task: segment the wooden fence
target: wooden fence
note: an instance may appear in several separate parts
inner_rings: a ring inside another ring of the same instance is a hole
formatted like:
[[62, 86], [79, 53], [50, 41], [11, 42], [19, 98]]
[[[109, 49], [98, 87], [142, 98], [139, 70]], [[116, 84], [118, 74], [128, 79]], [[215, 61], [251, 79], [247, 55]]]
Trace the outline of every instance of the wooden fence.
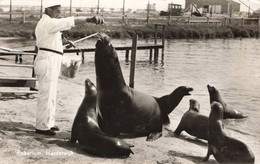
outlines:
[[[121, 14], [107, 14], [105, 15], [98, 15], [98, 16], [103, 18], [107, 24], [120, 25], [131, 25], [135, 26], [142, 25], [146, 25], [149, 21], [149, 24], [166, 24], [170, 25], [179, 24], [185, 24], [189, 25], [200, 24], [204, 24], [227, 25], [232, 24], [244, 26], [247, 25], [254, 25], [259, 27], [260, 22], [258, 18], [231, 17], [205, 17], [177, 16], [164, 16], [154, 15], [154, 14], [148, 17], [145, 14], [141, 15], [137, 15], [133, 14], [129, 15], [125, 15], [123, 18]], [[4, 12], [6, 13], [1, 13], [0, 21], [7, 21], [23, 23], [28, 22], [34, 21], [38, 21], [41, 15], [39, 12]], [[75, 19], [83, 19], [90, 18], [94, 16], [96, 16], [96, 14], [84, 13], [73, 13], [71, 14], [77, 18]], [[61, 15], [66, 16], [71, 15], [68, 13], [64, 13]]]

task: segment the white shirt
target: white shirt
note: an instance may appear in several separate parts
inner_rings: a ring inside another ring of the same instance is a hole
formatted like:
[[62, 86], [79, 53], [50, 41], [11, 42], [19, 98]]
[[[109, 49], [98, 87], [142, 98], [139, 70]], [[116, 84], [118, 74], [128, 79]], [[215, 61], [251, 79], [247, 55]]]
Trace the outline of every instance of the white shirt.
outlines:
[[71, 29], [71, 27], [75, 26], [74, 17], [60, 18], [52, 18], [45, 14], [43, 14], [41, 19], [40, 20], [37, 24], [35, 31], [36, 39], [36, 45], [37, 47], [46, 48], [54, 50], [61, 52], [63, 52], [63, 48], [62, 41], [61, 32], [59, 31], [63, 31]]

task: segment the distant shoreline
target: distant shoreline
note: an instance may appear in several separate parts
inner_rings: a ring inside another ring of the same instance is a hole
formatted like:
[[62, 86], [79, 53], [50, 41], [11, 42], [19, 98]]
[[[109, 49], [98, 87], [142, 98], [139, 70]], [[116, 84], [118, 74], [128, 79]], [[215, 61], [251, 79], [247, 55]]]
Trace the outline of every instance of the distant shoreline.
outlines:
[[[170, 26], [166, 26], [165, 31], [165, 39], [199, 39], [206, 38], [204, 39], [225, 38], [259, 38], [259, 29], [255, 26], [246, 26], [230, 25], [224, 26], [218, 25], [205, 25], [201, 24], [195, 25], [183, 25], [175, 24]], [[77, 20], [78, 24], [77, 26], [68, 31], [64, 32], [66, 36], [70, 39], [75, 39], [84, 37], [92, 34], [96, 32], [102, 32], [107, 34], [112, 38], [118, 38], [116, 39], [125, 38], [131, 38], [136, 32], [140, 38], [145, 39], [149, 39], [154, 37], [154, 25], [150, 25], [148, 26], [144, 25], [140, 26], [124, 26], [104, 25], [98, 25], [87, 23], [83, 20]], [[37, 21], [33, 22], [29, 22], [22, 24], [18, 23], [0, 22], [0, 37], [16, 37], [31, 38], [35, 38], [34, 31]], [[158, 37], [162, 37], [162, 32], [161, 28], [158, 28]]]

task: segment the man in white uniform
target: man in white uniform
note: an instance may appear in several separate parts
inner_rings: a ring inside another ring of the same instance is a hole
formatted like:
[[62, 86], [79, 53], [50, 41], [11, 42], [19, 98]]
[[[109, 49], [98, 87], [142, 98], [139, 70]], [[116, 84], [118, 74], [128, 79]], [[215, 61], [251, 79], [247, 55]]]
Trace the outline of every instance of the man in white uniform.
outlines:
[[61, 64], [63, 51], [62, 36], [61, 31], [68, 30], [75, 26], [74, 17], [58, 18], [61, 12], [61, 4], [56, 1], [52, 3], [45, 7], [45, 14], [42, 15], [42, 17], [37, 24], [35, 31], [36, 39], [36, 45], [38, 48], [38, 53], [34, 63], [35, 73], [39, 84], [38, 93], [38, 99], [36, 113], [36, 133], [47, 135], [56, 135], [55, 130], [59, 130], [57, 126], [55, 126], [55, 116], [56, 104], [57, 88], [58, 78], [60, 71]]

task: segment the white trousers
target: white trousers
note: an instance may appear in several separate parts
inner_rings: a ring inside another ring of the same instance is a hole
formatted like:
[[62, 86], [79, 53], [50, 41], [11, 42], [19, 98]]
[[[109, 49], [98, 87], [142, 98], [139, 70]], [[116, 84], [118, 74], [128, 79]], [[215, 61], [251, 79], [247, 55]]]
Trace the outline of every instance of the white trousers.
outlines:
[[38, 91], [38, 96], [36, 112], [36, 124], [35, 128], [39, 130], [48, 130], [55, 125], [55, 116], [56, 106], [57, 88], [58, 78], [60, 71], [62, 56], [58, 54], [50, 52], [44, 51], [39, 51], [38, 53], [34, 64], [35, 72], [39, 84]]

